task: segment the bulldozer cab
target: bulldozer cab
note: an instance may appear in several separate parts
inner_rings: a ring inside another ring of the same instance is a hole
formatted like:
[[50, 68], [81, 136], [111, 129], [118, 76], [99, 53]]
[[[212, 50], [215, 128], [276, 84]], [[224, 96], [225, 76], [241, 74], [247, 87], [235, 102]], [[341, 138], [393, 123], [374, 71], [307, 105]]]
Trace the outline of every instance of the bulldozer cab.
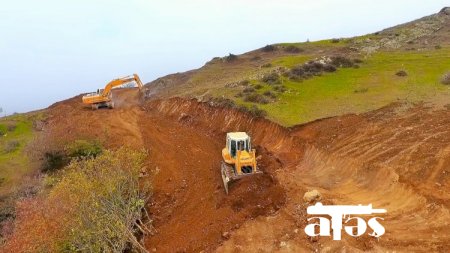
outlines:
[[247, 151], [248, 153], [251, 149], [251, 143], [250, 138], [246, 133], [242, 132], [236, 132], [234, 133], [228, 133], [227, 136], [227, 148], [232, 158], [235, 158], [238, 150], [243, 151]]

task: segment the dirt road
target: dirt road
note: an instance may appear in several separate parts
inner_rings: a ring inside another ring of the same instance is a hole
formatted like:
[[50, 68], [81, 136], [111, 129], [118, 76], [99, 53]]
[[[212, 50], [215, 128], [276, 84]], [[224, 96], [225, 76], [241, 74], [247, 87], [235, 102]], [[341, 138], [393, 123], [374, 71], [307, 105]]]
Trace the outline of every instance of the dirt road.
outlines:
[[[149, 152], [147, 167], [150, 175], [144, 180], [151, 180], [154, 193], [148, 207], [154, 219], [155, 234], [145, 238], [146, 248], [160, 252], [274, 252], [307, 252], [316, 250], [320, 252], [351, 251], [379, 251], [394, 250], [398, 252], [421, 251], [450, 252], [449, 206], [450, 188], [449, 176], [450, 110], [437, 110], [420, 106], [395, 105], [362, 115], [351, 115], [327, 119], [287, 129], [266, 120], [253, 118], [233, 110], [213, 107], [205, 103], [176, 99], [141, 102], [135, 89], [115, 90], [114, 95], [121, 100], [116, 109], [92, 111], [82, 106], [78, 97], [58, 103], [49, 108], [48, 131], [55, 141], [68, 141], [81, 138], [97, 138], [110, 148], [126, 145], [138, 148], [146, 148]], [[327, 237], [311, 240], [303, 231], [306, 221], [306, 205], [302, 199], [304, 192], [317, 188], [323, 195], [323, 203], [344, 204], [372, 204], [377, 208], [385, 208], [389, 211], [384, 217], [385, 234], [379, 241], [365, 235], [358, 238], [343, 236], [343, 241], [334, 241]], [[233, 185], [229, 197], [222, 189], [219, 171], [220, 151], [224, 144], [226, 131], [248, 131], [253, 138], [258, 154], [262, 155], [260, 166], [266, 173], [251, 180], [245, 180]]]

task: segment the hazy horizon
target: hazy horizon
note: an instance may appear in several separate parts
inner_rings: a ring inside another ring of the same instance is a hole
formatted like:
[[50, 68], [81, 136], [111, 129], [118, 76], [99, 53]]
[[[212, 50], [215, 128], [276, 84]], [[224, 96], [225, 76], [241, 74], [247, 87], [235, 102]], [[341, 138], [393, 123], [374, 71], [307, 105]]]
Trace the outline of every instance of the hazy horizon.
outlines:
[[275, 43], [312, 41], [324, 39], [356, 36], [374, 32], [435, 13], [450, 3], [438, 0], [432, 2], [414, 1], [375, 1], [323, 0], [315, 2], [286, 0], [275, 1], [257, 0], [238, 1], [198, 0], [191, 1], [171, 0], [162, 2], [141, 0], [123, 1], [91, 1], [83, 0], [72, 2], [51, 0], [37, 1], [25, 1], [20, 0], [1, 4], [0, 9], [0, 24], [3, 34], [0, 44], [0, 54], [3, 60], [0, 64], [0, 107], [8, 114], [44, 108], [55, 102], [101, 88], [112, 79], [138, 72], [144, 84], [165, 75], [197, 68], [216, 56], [223, 56], [229, 53], [239, 54]]

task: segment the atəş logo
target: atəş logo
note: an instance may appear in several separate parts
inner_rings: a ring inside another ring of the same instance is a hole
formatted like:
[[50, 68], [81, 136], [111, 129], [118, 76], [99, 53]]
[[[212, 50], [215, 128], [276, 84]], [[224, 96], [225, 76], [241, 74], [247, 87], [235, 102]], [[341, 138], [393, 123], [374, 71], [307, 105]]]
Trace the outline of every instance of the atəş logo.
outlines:
[[[341, 240], [341, 236], [343, 224], [343, 218], [344, 220], [344, 224], [351, 222], [352, 220], [356, 221], [356, 225], [352, 226], [349, 225], [344, 225], [345, 232], [351, 236], [356, 237], [360, 236], [366, 232], [368, 225], [373, 231], [368, 235], [375, 237], [380, 237], [385, 233], [385, 229], [378, 220], [384, 220], [383, 218], [377, 217], [370, 218], [367, 223], [362, 217], [352, 217], [349, 215], [365, 215], [377, 213], [387, 213], [386, 209], [372, 209], [372, 203], [366, 206], [358, 205], [324, 205], [319, 202], [312, 206], [307, 207], [307, 213], [310, 215], [327, 215], [331, 216], [331, 225], [329, 219], [325, 217], [314, 217], [308, 218], [308, 222], [315, 220], [320, 221], [317, 223], [308, 224], [304, 230], [307, 235], [312, 236], [330, 236], [331, 234], [330, 227], [333, 231], [333, 240]], [[319, 228], [319, 233], [316, 233], [316, 228]]]

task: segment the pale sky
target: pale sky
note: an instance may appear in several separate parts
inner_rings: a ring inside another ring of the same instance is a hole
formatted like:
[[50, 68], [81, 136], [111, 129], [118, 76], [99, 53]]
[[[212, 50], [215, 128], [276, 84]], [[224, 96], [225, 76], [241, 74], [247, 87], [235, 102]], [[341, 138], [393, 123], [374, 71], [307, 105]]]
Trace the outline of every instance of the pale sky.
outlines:
[[271, 0], [167, 0], [161, 1], [139, 0], [0, 0], [0, 105], [6, 113], [21, 112], [44, 108], [57, 101], [101, 88], [112, 79], [138, 72], [144, 84], [169, 73], [181, 72], [200, 67], [211, 58], [231, 53], [238, 54], [270, 44], [282, 42], [296, 42], [363, 35], [438, 12], [443, 6], [450, 6], [450, 0], [379, 0], [375, 1], [363, 0], [354, 1], [346, 0]]

